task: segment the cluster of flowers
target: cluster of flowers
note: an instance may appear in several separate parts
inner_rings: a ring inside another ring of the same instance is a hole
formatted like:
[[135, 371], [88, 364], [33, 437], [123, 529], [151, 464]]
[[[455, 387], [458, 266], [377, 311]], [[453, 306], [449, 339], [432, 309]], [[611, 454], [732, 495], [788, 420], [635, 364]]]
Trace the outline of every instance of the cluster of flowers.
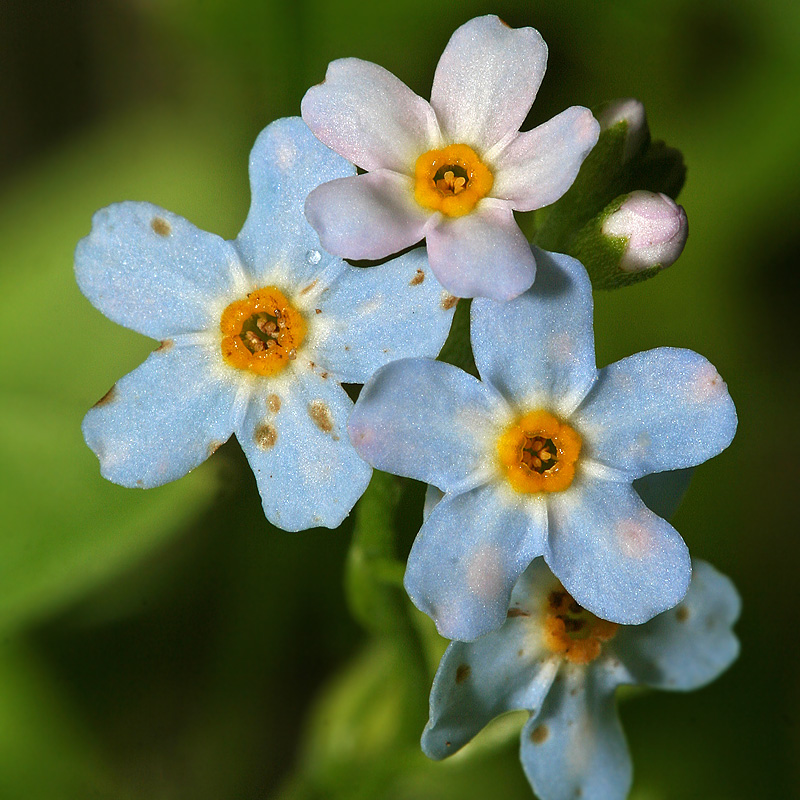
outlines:
[[[730, 582], [705, 563], [692, 564], [684, 541], [672, 526], [646, 506], [633, 484], [648, 475], [691, 468], [725, 449], [734, 435], [737, 415], [724, 383], [710, 362], [691, 351], [660, 347], [597, 370], [594, 354], [591, 281], [579, 260], [531, 247], [514, 221], [513, 210], [540, 209], [564, 196], [598, 137], [599, 125], [587, 108], [573, 107], [531, 131], [519, 132], [544, 74], [547, 47], [533, 28], [513, 30], [492, 16], [471, 20], [454, 33], [436, 69], [430, 104], [377, 65], [353, 59], [337, 60], [302, 102], [302, 118], [280, 119], [260, 133], [250, 159], [252, 206], [240, 235], [229, 243], [150, 203], [120, 203], [100, 211], [76, 253], [76, 276], [83, 293], [110, 319], [162, 342], [143, 365], [122, 379], [86, 416], [82, 430], [107, 479], [126, 486], [154, 487], [187, 474], [235, 432], [255, 474], [267, 519], [286, 530], [339, 525], [367, 487], [373, 467], [430, 484], [424, 522], [408, 559], [405, 586], [412, 600], [451, 642], [435, 678], [422, 749], [434, 759], [455, 753], [493, 717], [509, 709], [527, 709], [531, 716], [522, 733], [521, 762], [534, 789], [543, 800], [624, 798], [631, 784], [631, 765], [615, 709], [614, 688], [623, 683], [689, 690], [710, 681], [731, 663], [739, 648], [731, 630], [740, 602]], [[471, 347], [481, 380], [435, 358], [445, 342], [458, 298], [471, 297]], [[382, 259], [422, 241], [426, 243], [371, 268], [354, 267], [341, 259]], [[354, 407], [341, 383], [365, 383]], [[666, 479], [656, 476], [654, 490], [669, 494]]]

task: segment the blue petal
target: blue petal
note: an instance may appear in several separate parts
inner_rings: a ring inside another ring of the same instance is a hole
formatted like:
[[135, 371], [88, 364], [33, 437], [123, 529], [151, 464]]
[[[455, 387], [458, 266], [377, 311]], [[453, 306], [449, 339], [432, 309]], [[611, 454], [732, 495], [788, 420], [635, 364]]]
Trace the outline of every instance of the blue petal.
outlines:
[[219, 237], [200, 230], [184, 219], [149, 203], [124, 202], [112, 205], [95, 213], [90, 234], [78, 243], [75, 254], [75, 274], [80, 289], [89, 300], [111, 320], [155, 339], [167, 339], [183, 333], [199, 331], [219, 322], [219, 309], [214, 302], [231, 291], [234, 284], [233, 276], [242, 269], [234, 246]]
[[608, 646], [625, 666], [635, 681], [661, 689], [691, 690], [707, 684], [728, 668], [738, 655], [740, 645], [731, 628], [739, 616], [741, 603], [739, 596], [731, 581], [706, 562], [696, 560], [690, 586], [685, 598], [677, 607], [663, 613], [642, 626], [622, 627]]
[[462, 490], [483, 481], [494, 470], [494, 451], [498, 431], [508, 419], [509, 412], [504, 402], [493, 389], [452, 365], [425, 359], [404, 359], [389, 364], [378, 371], [363, 388], [348, 425], [352, 442], [364, 459], [379, 469], [430, 483], [446, 491]]
[[317, 526], [336, 528], [343, 520], [366, 489], [372, 470], [358, 455], [348, 440], [345, 424], [353, 403], [338, 383], [309, 372], [293, 372], [284, 377], [264, 382], [253, 392], [243, 422], [235, 432], [254, 472], [267, 520], [284, 530], [295, 531]]
[[572, 418], [584, 439], [586, 454], [637, 477], [650, 473], [694, 466], [718, 454], [730, 444], [736, 429], [737, 419], [734, 405], [718, 372], [706, 359], [692, 351], [674, 348], [659, 348], [631, 356], [603, 369], [592, 391]]
[[349, 266], [318, 300], [319, 313], [314, 315], [314, 326], [306, 346], [311, 358], [344, 382], [363, 383], [380, 367], [399, 358], [421, 356], [436, 357], [446, 340], [455, 307], [429, 269], [424, 249], [417, 249], [381, 265], [364, 269]]
[[616, 709], [614, 694], [616, 679], [614, 674], [600, 668], [565, 665], [549, 692], [540, 713], [531, 718], [522, 730], [520, 756], [524, 770], [538, 798], [545, 800], [626, 800], [632, 781], [632, 764]]
[[310, 191], [321, 183], [355, 174], [355, 167], [321, 143], [311, 132], [299, 117], [278, 119], [265, 128], [258, 137], [250, 155], [251, 206], [248, 216], [236, 242], [253, 280], [260, 284], [270, 282], [285, 286], [299, 286], [338, 260], [321, 250], [318, 236], [306, 220], [304, 213], [305, 200]]
[[639, 624], [676, 605], [685, 595], [691, 575], [691, 564], [687, 548], [677, 531], [668, 523], [648, 510], [629, 484], [612, 482], [583, 474], [568, 490], [551, 494], [548, 500], [550, 529], [545, 559], [565, 588], [580, 605], [603, 619], [626, 624]]
[[532, 288], [515, 300], [505, 303], [484, 299], [473, 300], [471, 312], [471, 336], [476, 365], [483, 379], [496, 387], [510, 402], [524, 410], [544, 408], [567, 417], [585, 396], [596, 377], [593, 336], [591, 283], [584, 268], [577, 260], [565, 255], [549, 253], [534, 248], [537, 266], [537, 276]]
[[547, 528], [547, 512], [544, 500], [521, 500], [518, 495], [490, 483], [461, 494], [447, 496], [434, 508], [420, 530], [409, 555], [404, 584], [413, 603], [433, 619], [441, 635], [451, 639], [471, 641], [499, 627], [506, 618], [512, 589], [518, 578], [534, 558], [542, 554]]
[[100, 459], [102, 476], [113, 482], [128, 487], [151, 488], [179, 478], [200, 464], [220, 445], [229, 438], [235, 426], [233, 416], [237, 385], [220, 365], [218, 356], [202, 346], [178, 344], [167, 348], [159, 348], [138, 368], [121, 379], [104, 398], [85, 415], [82, 428], [87, 443]]
[[688, 468], [646, 475], [633, 481], [633, 487], [650, 510], [664, 519], [670, 519], [677, 510], [687, 490], [695, 468]]
[[549, 658], [535, 629], [544, 603], [535, 601], [520, 609], [498, 629], [472, 643], [452, 642], [447, 649], [435, 675], [430, 698], [430, 717], [422, 736], [422, 749], [428, 757], [438, 760], [455, 753], [495, 717], [507, 711], [522, 709], [535, 711], [539, 709], [557, 671], [560, 659]]

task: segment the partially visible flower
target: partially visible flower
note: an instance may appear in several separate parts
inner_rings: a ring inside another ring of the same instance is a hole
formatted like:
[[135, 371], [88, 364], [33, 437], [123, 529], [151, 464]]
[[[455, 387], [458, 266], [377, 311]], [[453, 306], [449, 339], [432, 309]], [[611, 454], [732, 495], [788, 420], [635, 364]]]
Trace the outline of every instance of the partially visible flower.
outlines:
[[371, 472], [350, 444], [344, 427], [352, 405], [340, 382], [362, 382], [391, 359], [414, 354], [435, 356], [447, 337], [454, 302], [429, 273], [424, 251], [415, 251], [375, 268], [358, 269], [324, 252], [303, 214], [303, 202], [310, 189], [323, 181], [355, 174], [353, 167], [319, 143], [298, 117], [274, 122], [259, 135], [250, 157], [252, 205], [243, 229], [233, 243], [198, 229], [182, 218], [148, 203], [121, 202], [95, 213], [91, 233], [76, 246], [76, 281], [87, 298], [111, 320], [163, 342], [142, 365], [117, 383], [85, 416], [82, 429], [87, 443], [99, 457], [103, 476], [123, 486], [154, 487], [179, 478], [201, 463], [235, 432], [254, 472], [268, 520], [287, 530], [339, 525], [367, 486]]
[[306, 215], [328, 251], [347, 258], [378, 259], [401, 250], [425, 238], [432, 270], [446, 289], [458, 297], [483, 296], [506, 300], [517, 296], [533, 283], [536, 263], [526, 240], [513, 218], [513, 210], [529, 211], [551, 204], [568, 189], [598, 137], [599, 127], [588, 108], [572, 107], [537, 128], [524, 132], [518, 131], [533, 103], [545, 71], [547, 48], [539, 33], [531, 28], [511, 29], [494, 15], [472, 19], [454, 32], [436, 68], [430, 105], [389, 72], [374, 64], [351, 58], [330, 63], [324, 83], [309, 89], [302, 102], [302, 117], [322, 142], [367, 172], [325, 184], [312, 191], [306, 203]]
[[614, 212], [607, 216], [602, 225], [602, 235], [624, 240], [624, 248], [619, 259], [619, 269], [625, 272], [641, 272], [647, 270], [666, 268], [674, 263], [683, 251], [688, 235], [688, 224], [685, 210], [665, 194], [638, 190], [629, 194]]
[[423, 359], [403, 359], [379, 370], [363, 389], [348, 425], [352, 441], [363, 458], [379, 469], [421, 480], [445, 491], [445, 497], [422, 526], [408, 558], [405, 586], [413, 602], [433, 618], [442, 636], [470, 641], [502, 625], [513, 585], [532, 560], [541, 555], [578, 604], [601, 617], [619, 623], [642, 623], [680, 602], [688, 586], [692, 569], [686, 544], [670, 524], [646, 508], [631, 483], [646, 474], [693, 467], [722, 451], [732, 440], [737, 423], [734, 405], [718, 372], [705, 358], [689, 350], [661, 348], [634, 355], [598, 371], [595, 365], [590, 281], [582, 265], [570, 256], [535, 251], [540, 272], [531, 290], [507, 304], [481, 298], [472, 302], [470, 339], [482, 382], [449, 364]]
[[520, 758], [527, 777], [540, 800], [625, 800], [632, 782], [632, 764], [616, 709], [615, 690], [619, 685], [639, 685], [674, 691], [689, 691], [707, 684], [728, 668], [738, 655], [739, 643], [731, 629], [740, 614], [740, 599], [730, 580], [703, 561], [695, 561], [692, 581], [684, 600], [676, 607], [639, 626], [621, 626], [596, 618], [575, 602], [539, 558], [525, 572], [514, 589], [506, 621], [502, 627], [473, 643], [452, 642], [443, 657], [432, 686], [429, 721], [422, 736], [422, 749], [431, 759], [442, 759], [459, 750], [493, 718], [509, 710], [528, 710], [531, 714], [521, 733]]

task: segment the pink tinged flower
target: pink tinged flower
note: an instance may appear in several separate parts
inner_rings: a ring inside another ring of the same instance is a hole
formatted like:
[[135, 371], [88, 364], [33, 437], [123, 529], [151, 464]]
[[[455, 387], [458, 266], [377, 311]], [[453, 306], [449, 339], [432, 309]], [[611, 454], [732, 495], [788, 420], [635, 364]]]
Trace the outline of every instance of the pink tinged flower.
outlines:
[[328, 251], [345, 258], [380, 259], [426, 239], [431, 268], [441, 284], [455, 296], [510, 300], [529, 288], [535, 277], [536, 261], [513, 217], [513, 210], [528, 211], [549, 205], [563, 195], [573, 182], [584, 159], [597, 141], [599, 126], [588, 109], [574, 106], [530, 131], [519, 130], [532, 105], [545, 71], [547, 48], [539, 33], [531, 28], [511, 29], [493, 15], [469, 20], [452, 35], [435, 71], [430, 103], [416, 95], [395, 76], [375, 64], [351, 58], [330, 63], [324, 82], [308, 90], [302, 102], [302, 117], [320, 141], [364, 170], [365, 174], [333, 180], [311, 191], [305, 203], [306, 216]]
[[685, 210], [665, 194], [640, 190], [632, 193], [625, 199], [621, 206], [604, 221], [601, 232], [607, 236], [625, 239], [627, 243], [620, 260], [620, 269], [626, 272], [638, 272], [655, 268], [665, 268], [674, 263], [683, 251], [688, 235], [688, 224]]

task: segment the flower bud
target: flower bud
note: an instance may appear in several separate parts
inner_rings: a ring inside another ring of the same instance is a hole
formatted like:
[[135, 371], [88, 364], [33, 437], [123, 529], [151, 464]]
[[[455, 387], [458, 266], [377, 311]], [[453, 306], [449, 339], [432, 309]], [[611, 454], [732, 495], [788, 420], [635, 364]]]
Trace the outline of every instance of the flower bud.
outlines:
[[665, 268], [674, 263], [682, 252], [688, 235], [688, 224], [685, 210], [664, 194], [639, 190], [629, 194], [616, 211], [610, 214], [602, 224], [602, 235], [627, 240], [619, 262], [619, 269], [624, 272], [635, 273], [656, 268]]
[[644, 149], [650, 139], [650, 135], [645, 112], [644, 105], [639, 101], [633, 98], [624, 98], [611, 101], [601, 107], [595, 114], [601, 127], [601, 133], [621, 124], [625, 126], [622, 156], [623, 163], [628, 161], [635, 155]]

